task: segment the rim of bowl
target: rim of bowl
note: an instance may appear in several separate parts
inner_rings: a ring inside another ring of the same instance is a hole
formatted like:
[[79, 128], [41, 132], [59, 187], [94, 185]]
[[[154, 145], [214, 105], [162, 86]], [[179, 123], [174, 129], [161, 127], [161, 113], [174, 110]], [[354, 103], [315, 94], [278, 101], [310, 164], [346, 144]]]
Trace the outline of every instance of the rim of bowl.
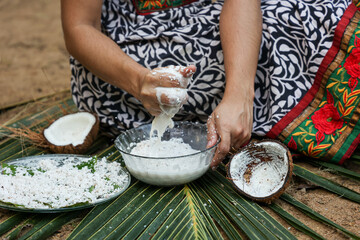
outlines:
[[[138, 155], [132, 154], [121, 149], [117, 146], [116, 142], [119, 141], [119, 137], [118, 136], [115, 140], [115, 146], [118, 150], [121, 154], [122, 153], [126, 154], [130, 156], [143, 158], [148, 159], [169, 159], [169, 158], [173, 159], [186, 157], [195, 155], [200, 154], [204, 152], [208, 151], [214, 148], [221, 142], [220, 136], [217, 141], [212, 147], [201, 150], [198, 152], [190, 154], [176, 156], [170, 157], [153, 157]], [[176, 123], [188, 123], [198, 125], [204, 125], [206, 124], [187, 122], [189, 121], [184, 121], [186, 122], [173, 122]], [[151, 125], [151, 123], [149, 124], [144, 124], [139, 126], [139, 127], [149, 125]]]

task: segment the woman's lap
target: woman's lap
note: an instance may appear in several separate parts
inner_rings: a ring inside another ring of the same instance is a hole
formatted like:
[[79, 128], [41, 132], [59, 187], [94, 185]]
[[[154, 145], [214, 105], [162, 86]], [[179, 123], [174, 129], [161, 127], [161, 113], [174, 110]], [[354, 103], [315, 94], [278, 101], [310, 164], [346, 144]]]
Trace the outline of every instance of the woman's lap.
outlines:
[[[107, 26], [103, 31], [110, 37], [132, 58], [147, 68], [152, 68], [169, 65], [182, 65], [195, 64], [198, 70], [188, 88], [189, 99], [180, 113], [176, 116], [174, 120], [191, 120], [204, 122], [220, 101], [224, 92], [225, 77], [218, 22], [221, 9], [222, 1], [205, 6], [198, 3], [191, 4], [179, 9], [173, 9], [144, 16], [137, 16], [133, 13], [134, 9], [127, 2], [119, 3], [104, 1], [104, 9], [110, 9], [111, 14], [104, 12], [102, 18], [103, 24]], [[319, 1], [307, 1], [285, 0], [283, 1], [262, 1], [263, 21], [263, 32], [261, 49], [257, 74], [255, 82], [254, 121], [253, 132], [258, 135], [265, 135], [287, 112], [291, 110], [311, 87], [319, 65], [331, 45], [334, 31], [337, 24], [348, 5], [348, 1], [323, 0]], [[103, 124], [121, 131], [145, 123], [151, 122], [152, 118], [141, 105], [139, 101], [129, 94], [100, 80], [71, 57], [71, 65], [72, 77], [71, 81], [74, 100], [80, 109], [94, 112], [98, 114]], [[163, 21], [169, 17], [171, 21]]]

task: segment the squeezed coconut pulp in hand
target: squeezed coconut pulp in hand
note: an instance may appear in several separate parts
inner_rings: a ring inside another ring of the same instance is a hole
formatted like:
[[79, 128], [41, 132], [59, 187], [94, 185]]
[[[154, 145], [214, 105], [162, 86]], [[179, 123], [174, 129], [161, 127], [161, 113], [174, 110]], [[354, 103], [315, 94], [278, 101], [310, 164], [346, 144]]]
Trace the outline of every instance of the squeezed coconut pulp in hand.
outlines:
[[[127, 166], [135, 177], [151, 184], [160, 185], [174, 185], [194, 179], [202, 175], [208, 170], [208, 165], [204, 164], [198, 160], [199, 156], [187, 156], [200, 151], [194, 149], [188, 144], [183, 142], [182, 138], [174, 138], [167, 141], [161, 141], [161, 138], [168, 127], [172, 128], [174, 125], [172, 118], [179, 110], [187, 96], [187, 90], [182, 88], [166, 88], [158, 87], [156, 90], [158, 99], [162, 113], [154, 118], [150, 134], [150, 139], [141, 141], [131, 150], [131, 154], [147, 157], [156, 157], [155, 161], [144, 162], [142, 166]], [[180, 72], [179, 74], [180, 67], [171, 67], [158, 70], [162, 72], [171, 73], [175, 80], [179, 81], [181, 85], [187, 84], [188, 79], [184, 78]], [[161, 103], [161, 94], [168, 97], [170, 105], [165, 105]], [[199, 162], [199, 166], [194, 166], [194, 162]], [[157, 135], [153, 136], [156, 131]]]
[[[156, 87], [156, 94], [162, 112], [153, 119], [150, 134], [150, 139], [139, 142], [136, 147], [132, 149], [131, 153], [137, 155], [148, 157], [169, 157], [180, 156], [194, 153], [195, 150], [190, 147], [190, 145], [184, 143], [181, 139], [175, 140], [176, 144], [172, 141], [161, 141], [161, 138], [168, 127], [171, 128], [174, 126], [173, 117], [180, 109], [187, 96], [187, 90], [182, 88]], [[181, 68], [180, 66], [175, 67], [171, 65], [170, 67], [154, 70], [153, 74], [160, 73], [165, 73], [171, 80], [178, 81], [183, 88], [187, 85], [188, 79], [184, 77], [180, 72]], [[165, 95], [169, 100], [169, 105], [162, 104], [161, 95]], [[154, 135], [156, 131], [157, 135]]]
[[[174, 124], [172, 120], [175, 114], [179, 111], [187, 97], [187, 91], [186, 87], [189, 80], [189, 78], [183, 76], [179, 71], [183, 68], [179, 66], [176, 67], [170, 66], [166, 68], [161, 68], [153, 71], [153, 74], [165, 74], [172, 81], [177, 81], [182, 88], [178, 88], [160, 87], [155, 88], [158, 101], [160, 105], [161, 113], [153, 119], [153, 120], [150, 134], [151, 138], [156, 130], [159, 140], [168, 127], [172, 128]], [[169, 102], [167, 105], [162, 102], [161, 97], [162, 95], [166, 96]]]

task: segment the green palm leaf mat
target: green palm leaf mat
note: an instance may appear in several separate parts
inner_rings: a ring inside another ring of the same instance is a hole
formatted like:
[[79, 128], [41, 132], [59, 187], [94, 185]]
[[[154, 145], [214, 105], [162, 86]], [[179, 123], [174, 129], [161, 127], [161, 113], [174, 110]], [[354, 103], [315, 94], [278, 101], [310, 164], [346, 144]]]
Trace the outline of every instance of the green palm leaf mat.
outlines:
[[21, 223], [28, 215], [29, 214], [18, 213], [16, 213], [14, 214], [5, 220], [0, 224], [0, 236], [9, 231], [15, 226]]
[[[10, 239], [8, 240], [15, 239], [20, 240], [29, 239], [27, 240], [34, 239], [34, 240], [41, 239], [45, 239], [50, 236], [62, 226], [78, 216], [80, 213], [79, 211], [70, 212], [61, 214], [35, 214], [28, 218], [19, 225], [9, 233], [6, 235], [5, 239]], [[22, 231], [27, 228], [32, 228], [29, 230], [25, 234], [21, 235]]]
[[342, 175], [347, 177], [350, 178], [360, 181], [360, 174], [350, 170], [346, 169], [345, 168], [335, 164], [327, 162], [322, 162], [314, 160], [308, 162], [315, 166], [324, 168]]
[[[164, 188], [147, 185], [134, 179], [129, 188], [116, 199], [111, 202], [100, 205], [91, 209], [61, 214], [27, 214], [10, 212], [8, 217], [0, 222], [0, 238], [19, 239], [44, 239], [60, 229], [65, 224], [80, 217], [81, 221], [68, 238], [73, 239], [151, 239], [223, 239], [239, 239], [243, 237], [251, 239], [296, 239], [286, 228], [277, 221], [260, 205], [242, 197], [233, 189], [221, 167], [218, 171], [210, 171], [203, 177], [186, 185], [169, 188]], [[45, 152], [41, 149], [37, 148], [22, 139], [9, 138], [7, 130], [0, 130], [0, 161], [31, 155], [37, 155]], [[49, 121], [64, 114], [63, 108], [75, 111], [71, 98], [64, 101], [36, 114], [29, 115], [11, 124], [11, 128], [24, 126], [35, 129], [39, 126], [45, 126]], [[296, 165], [294, 169], [296, 176], [303, 178], [321, 187], [353, 201], [359, 203], [359, 194], [330, 181]], [[358, 239], [355, 234], [332, 222], [286, 194], [280, 199], [294, 206], [318, 221], [338, 229], [353, 238]], [[99, 137], [88, 153], [106, 157], [112, 161], [123, 161], [120, 154], [113, 145], [105, 149], [108, 144], [107, 139]], [[321, 239], [320, 235], [289, 214], [277, 204], [269, 207], [277, 214], [288, 221], [291, 225], [313, 238]], [[340, 174], [345, 174], [358, 182], [358, 174], [347, 170], [335, 165], [320, 165], [334, 170]]]
[[238, 227], [246, 233], [252, 239], [276, 238], [287, 239], [295, 239], [283, 226], [274, 219], [259, 205], [253, 202], [247, 200], [242, 197], [233, 189], [231, 185], [223, 175], [218, 172], [209, 171], [207, 175], [200, 179], [205, 191], [209, 195], [212, 202], [217, 205], [223, 210], [223, 214], [228, 216], [231, 220], [235, 222]]
[[337, 194], [343, 197], [355, 202], [360, 203], [360, 194], [333, 182], [330, 180], [323, 177], [319, 176], [304, 168], [295, 164], [294, 163], [294, 167], [293, 172], [295, 175], [307, 180], [321, 187]]
[[298, 201], [294, 198], [288, 194], [282, 194], [281, 199], [289, 203], [313, 219], [318, 220], [316, 221], [322, 222], [331, 226], [332, 226], [348, 235], [352, 238], [355, 239], [360, 239], [360, 237], [337, 224], [318, 213], [304, 204]]
[[279, 206], [275, 204], [273, 204], [269, 206], [272, 210], [278, 214], [288, 222], [292, 226], [300, 231], [305, 233], [313, 239], [322, 240], [326, 240], [322, 236], [318, 234], [310, 228], [298, 220], [293, 216], [284, 210]]
[[95, 207], [83, 220], [68, 239], [102, 239], [115, 237], [129, 239], [140, 239], [152, 237], [154, 239], [173, 239], [180, 236], [186, 239], [219, 239], [221, 236], [218, 230], [210, 218], [210, 215], [199, 201], [197, 194], [189, 185], [181, 186], [170, 188], [162, 188], [146, 185], [136, 180], [126, 191], [110, 204], [106, 204]]

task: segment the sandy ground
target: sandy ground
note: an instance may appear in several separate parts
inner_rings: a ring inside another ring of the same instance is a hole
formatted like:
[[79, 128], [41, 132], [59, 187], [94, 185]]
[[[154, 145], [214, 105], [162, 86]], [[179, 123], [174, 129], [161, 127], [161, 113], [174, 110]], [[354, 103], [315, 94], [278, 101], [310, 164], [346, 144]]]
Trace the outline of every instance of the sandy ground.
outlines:
[[0, 96], [0, 109], [14, 104], [20, 102], [37, 98], [44, 95], [54, 93], [69, 88], [70, 80], [70, 76], [68, 60], [68, 55], [64, 44], [60, 19], [60, 1], [34, 0], [29, 1], [13, 0], [0, 0], [0, 88], [5, 91]]
[[[0, 96], [0, 124], [20, 115], [38, 111], [45, 104], [29, 106], [29, 105], [13, 108], [11, 107], [20, 103], [58, 92], [69, 90], [70, 74], [69, 69], [68, 56], [63, 40], [60, 18], [60, 1], [36, 0], [21, 1], [17, 0], [0, 0], [0, 88], [3, 92]], [[336, 195], [307, 184], [294, 178], [292, 183], [287, 192], [336, 223], [360, 235], [360, 205], [342, 198]], [[309, 218], [282, 201], [276, 202], [327, 239], [348, 239], [344, 235]], [[360, 193], [359, 183], [313, 167], [305, 163], [298, 163], [317, 173], [325, 176], [355, 191]], [[65, 226], [50, 239], [64, 239], [76, 224], [72, 223]], [[310, 238], [293, 229], [282, 220], [277, 217], [288, 229], [300, 239], [310, 239]], [[0, 210], [0, 219], [4, 219], [6, 211]], [[61, 98], [63, 94], [58, 94], [56, 98]], [[352, 168], [359, 173], [360, 168]]]

